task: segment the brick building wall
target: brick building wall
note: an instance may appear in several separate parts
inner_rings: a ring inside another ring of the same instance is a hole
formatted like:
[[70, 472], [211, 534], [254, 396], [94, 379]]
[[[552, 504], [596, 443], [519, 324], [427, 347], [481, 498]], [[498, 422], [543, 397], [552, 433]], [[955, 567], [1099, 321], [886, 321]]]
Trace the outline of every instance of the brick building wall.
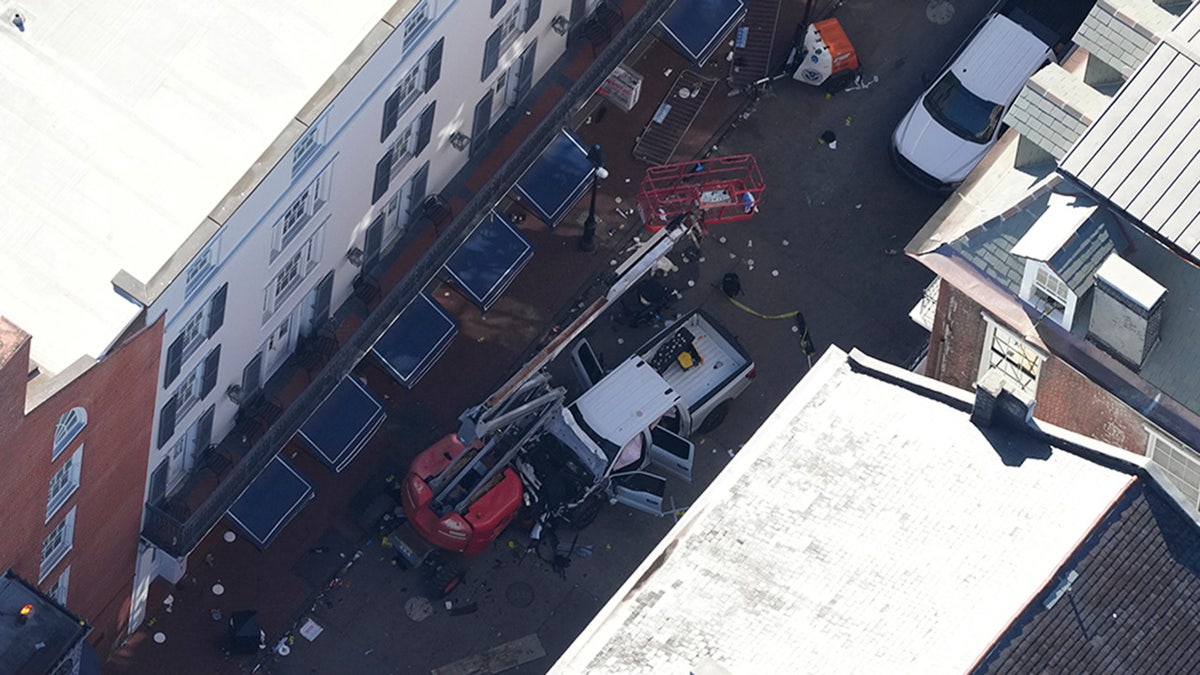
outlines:
[[[1035, 418], [1139, 454], [1147, 454], [1148, 437], [1145, 428], [1146, 421], [1140, 414], [1066, 363], [1051, 355], [1041, 366], [1037, 382]], [[977, 378], [988, 328], [982, 306], [943, 280], [941, 286], [932, 330], [926, 375], [962, 389], [973, 390]]]
[[[162, 329], [162, 320], [135, 335], [25, 414], [30, 337], [8, 322], [0, 318], [0, 461], [5, 468], [0, 474], [0, 494], [5, 494], [4, 527], [0, 529], [0, 569], [9, 567], [47, 592], [68, 565], [67, 606], [93, 626], [89, 640], [103, 656], [120, 636], [127, 621], [135, 570]], [[42, 542], [74, 507], [75, 521], [71, 550], [43, 578], [40, 572]], [[78, 488], [47, 520], [46, 513], [51, 477], [83, 445]], [[56, 424], [62, 414], [78, 406], [87, 410], [87, 424], [57, 458], [52, 460]]]

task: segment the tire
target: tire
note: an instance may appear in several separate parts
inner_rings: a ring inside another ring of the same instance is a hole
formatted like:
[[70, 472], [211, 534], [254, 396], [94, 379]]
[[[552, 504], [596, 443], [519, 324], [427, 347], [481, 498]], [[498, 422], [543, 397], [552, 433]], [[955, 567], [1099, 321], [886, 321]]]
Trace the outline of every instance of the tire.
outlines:
[[438, 600], [444, 598], [460, 585], [465, 578], [465, 571], [450, 564], [442, 564], [435, 569], [428, 582], [429, 586], [429, 593], [432, 599]]
[[724, 421], [731, 405], [730, 401], [726, 400], [717, 405], [705, 418], [701, 424], [696, 430], [696, 434], [708, 434], [717, 429]]
[[572, 511], [568, 517], [568, 521], [571, 527], [577, 531], [583, 530], [592, 524], [595, 520], [604, 504], [604, 500], [597, 495], [593, 495], [586, 500]]

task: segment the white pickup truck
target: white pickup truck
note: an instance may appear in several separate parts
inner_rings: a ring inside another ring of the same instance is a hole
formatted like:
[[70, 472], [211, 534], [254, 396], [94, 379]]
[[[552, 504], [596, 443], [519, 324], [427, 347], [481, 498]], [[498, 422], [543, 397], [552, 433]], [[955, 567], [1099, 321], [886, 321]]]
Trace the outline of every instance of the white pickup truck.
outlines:
[[666, 479], [652, 472], [658, 471], [690, 482], [696, 447], [687, 437], [713, 429], [724, 419], [730, 401], [748, 387], [755, 374], [753, 361], [740, 344], [710, 317], [698, 309], [667, 327], [608, 374], [604, 373], [588, 342], [582, 338], [572, 351], [572, 362], [576, 372], [588, 389], [572, 403], [565, 405], [546, 422], [545, 430], [556, 442], [558, 452], [546, 452], [530, 465], [538, 472], [554, 466], [553, 455], [568, 449], [579, 465], [571, 467], [575, 483], [607, 492], [610, 498], [646, 512], [662, 515]]

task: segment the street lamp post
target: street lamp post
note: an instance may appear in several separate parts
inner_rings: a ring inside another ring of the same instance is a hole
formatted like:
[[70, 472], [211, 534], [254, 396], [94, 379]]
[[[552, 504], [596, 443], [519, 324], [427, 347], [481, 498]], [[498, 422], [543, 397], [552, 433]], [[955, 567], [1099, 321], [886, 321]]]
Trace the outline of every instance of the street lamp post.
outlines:
[[579, 242], [579, 248], [585, 252], [592, 252], [596, 250], [596, 221], [595, 217], [598, 182], [608, 176], [608, 172], [603, 166], [603, 159], [600, 145], [593, 145], [586, 155], [593, 167], [589, 212], [584, 225], [584, 230]]

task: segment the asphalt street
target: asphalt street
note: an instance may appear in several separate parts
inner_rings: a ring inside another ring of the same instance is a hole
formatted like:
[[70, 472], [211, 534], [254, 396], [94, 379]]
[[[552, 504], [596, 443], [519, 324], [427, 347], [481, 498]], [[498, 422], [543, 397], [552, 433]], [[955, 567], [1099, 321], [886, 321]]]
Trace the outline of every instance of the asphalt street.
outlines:
[[[942, 197], [923, 193], [892, 169], [888, 152], [890, 133], [923, 88], [922, 75], [933, 75], [993, 3], [988, 0], [848, 0], [835, 12], [858, 52], [863, 74], [862, 85], [832, 94], [788, 79], [779, 80], [720, 143], [718, 154], [750, 153], [756, 157], [769, 187], [753, 220], [714, 226], [697, 256], [671, 255], [679, 269], [668, 280], [684, 294], [678, 312], [701, 306], [733, 332], [757, 361], [757, 380], [736, 402], [723, 426], [697, 441], [699, 455], [693, 484], [672, 483], [670, 494], [680, 508], [696, 497], [808, 369], [792, 320], [761, 319], [729, 303], [718, 287], [723, 274], [736, 271], [746, 292], [739, 300], [763, 314], [802, 311], [819, 353], [832, 343], [895, 363], [905, 363], [921, 350], [928, 335], [907, 316], [932, 278], [930, 273], [898, 252], [941, 203]], [[536, 635], [546, 655], [509, 672], [544, 672], [673, 523], [670, 517], [655, 519], [618, 506], [605, 508], [595, 523], [575, 537], [565, 532], [560, 545], [573, 551], [569, 568], [554, 570], [545, 551], [528, 551], [525, 525], [515, 524], [490, 550], [468, 560], [468, 581], [451, 595], [451, 606], [422, 599], [415, 574], [393, 566], [391, 551], [372, 540], [350, 568], [318, 598], [307, 614], [324, 629], [313, 642], [297, 636], [288, 656], [246, 665], [264, 673], [423, 673], [528, 635]], [[602, 317], [589, 336], [610, 365], [616, 364], [654, 330], [630, 330]], [[836, 150], [819, 139], [826, 130], [836, 135]]]

